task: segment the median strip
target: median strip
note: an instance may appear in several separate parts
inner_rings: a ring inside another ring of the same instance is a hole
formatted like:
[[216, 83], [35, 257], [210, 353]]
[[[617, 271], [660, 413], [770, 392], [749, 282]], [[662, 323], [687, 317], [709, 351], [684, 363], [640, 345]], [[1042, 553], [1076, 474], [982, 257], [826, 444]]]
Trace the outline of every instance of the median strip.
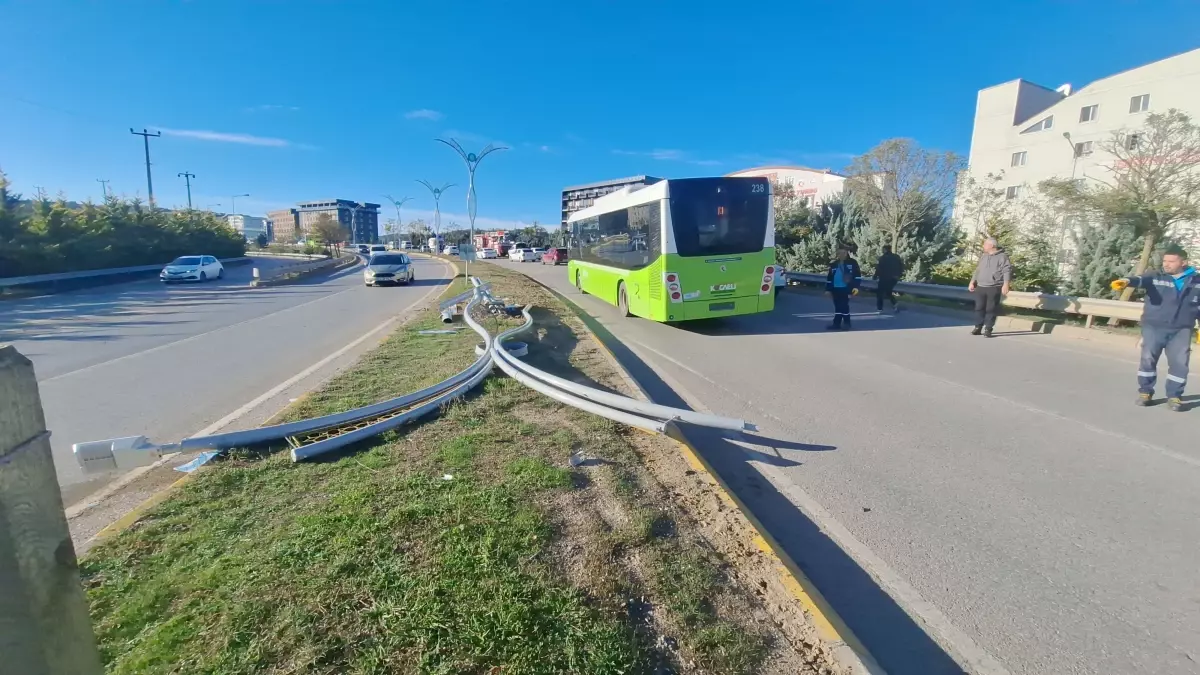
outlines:
[[[480, 390], [422, 425], [399, 428], [324, 461], [293, 465], [285, 452], [236, 451], [198, 474], [127, 530], [94, 549], [81, 563], [104, 659], [110, 672], [234, 671], [241, 672], [577, 672], [581, 673], [690, 671], [815, 673], [836, 670], [811, 628], [786, 607], [788, 599], [756, 580], [762, 554], [707, 514], [698, 521], [694, 505], [717, 497], [686, 478], [689, 470], [667, 439], [651, 437], [559, 404], [507, 378], [493, 376]], [[429, 310], [341, 375], [291, 408], [284, 420], [343, 411], [433, 384], [471, 363], [478, 337], [471, 332], [443, 333], [435, 311]], [[496, 295], [535, 305], [536, 334], [530, 334], [530, 363], [562, 377], [627, 393], [624, 382], [574, 315], [554, 297], [517, 273], [486, 269]], [[684, 480], [667, 486], [655, 477], [666, 466]], [[485, 324], [493, 333], [510, 324], [497, 318]]]

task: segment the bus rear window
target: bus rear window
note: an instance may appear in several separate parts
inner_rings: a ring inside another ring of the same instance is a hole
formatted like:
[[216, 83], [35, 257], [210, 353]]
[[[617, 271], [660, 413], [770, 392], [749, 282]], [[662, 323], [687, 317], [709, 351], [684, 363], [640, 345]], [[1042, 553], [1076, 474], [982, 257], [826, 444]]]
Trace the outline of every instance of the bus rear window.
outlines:
[[671, 216], [676, 247], [680, 256], [703, 256], [745, 254], [763, 250], [768, 218], [770, 193], [767, 180], [763, 178], [701, 178], [693, 179], [670, 180], [669, 187]]

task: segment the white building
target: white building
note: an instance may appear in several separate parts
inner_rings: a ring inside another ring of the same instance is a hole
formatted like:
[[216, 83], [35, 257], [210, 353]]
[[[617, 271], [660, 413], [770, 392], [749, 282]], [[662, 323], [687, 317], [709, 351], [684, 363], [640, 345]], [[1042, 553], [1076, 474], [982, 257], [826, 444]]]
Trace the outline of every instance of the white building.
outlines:
[[227, 221], [231, 227], [243, 235], [247, 241], [254, 241], [261, 234], [267, 234], [269, 238], [268, 222], [265, 218], [235, 214], [227, 215]]
[[797, 196], [806, 199], [809, 205], [814, 206], [838, 196], [842, 191], [846, 177], [832, 172], [828, 169], [813, 169], [796, 166], [765, 166], [751, 168], [727, 174], [731, 177], [767, 177], [773, 182], [789, 184], [794, 188]]
[[[1039, 182], [1049, 178], [1108, 180], [1112, 155], [1101, 151], [1102, 142], [1113, 137], [1114, 132], [1123, 131], [1131, 141], [1149, 113], [1178, 109], [1200, 124], [1200, 48], [1113, 75], [1073, 91], [1069, 84], [1053, 89], [1018, 79], [984, 89], [978, 93], [969, 158], [969, 174], [980, 181], [990, 174], [1002, 174], [1006, 199], [1020, 200], [1034, 195]], [[1071, 262], [1068, 249], [1063, 262]], [[1064, 236], [1064, 241], [1069, 247], [1070, 237]]]

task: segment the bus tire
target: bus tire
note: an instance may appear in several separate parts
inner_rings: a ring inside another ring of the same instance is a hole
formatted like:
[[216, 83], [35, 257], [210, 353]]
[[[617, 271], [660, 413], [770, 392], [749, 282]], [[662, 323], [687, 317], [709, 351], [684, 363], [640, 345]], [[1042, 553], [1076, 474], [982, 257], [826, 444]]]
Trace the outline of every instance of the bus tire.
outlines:
[[628, 300], [626, 288], [624, 282], [619, 282], [617, 293], [617, 305], [619, 313], [622, 317], [628, 317], [632, 316], [628, 306]]
[[582, 287], [581, 277], [578, 269], [575, 275], [575, 285], [580, 294], [586, 294], [586, 291]]

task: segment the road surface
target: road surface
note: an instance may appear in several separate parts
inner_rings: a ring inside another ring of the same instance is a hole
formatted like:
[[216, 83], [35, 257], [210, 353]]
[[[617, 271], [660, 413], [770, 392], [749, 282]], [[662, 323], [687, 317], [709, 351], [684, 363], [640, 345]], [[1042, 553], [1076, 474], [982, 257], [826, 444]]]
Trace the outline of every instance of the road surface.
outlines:
[[[820, 294], [784, 292], [774, 313], [674, 327], [617, 315], [614, 306], [576, 292], [562, 267], [499, 262], [522, 270], [572, 298], [627, 347], [617, 353], [659, 403], [686, 403], [758, 423], [760, 432], [742, 439], [707, 436], [702, 451], [782, 543], [889, 673], [930, 674], [969, 671], [991, 673], [1200, 673], [1200, 404], [1186, 413], [1134, 408], [1136, 349], [1038, 334], [1006, 334], [993, 339], [969, 336], [970, 323], [913, 311], [891, 316], [857, 316], [853, 333], [826, 333], [832, 307]], [[855, 313], [873, 313], [873, 301], [855, 303]]]
[[[250, 288], [251, 266], [229, 267], [223, 280], [197, 284], [164, 286], [154, 279], [0, 304], [0, 342], [10, 342], [33, 361], [52, 442], [55, 464], [66, 505], [74, 504], [116, 476], [84, 477], [70, 453], [73, 442], [142, 434], [159, 443], [176, 442], [202, 430], [215, 434], [214, 423], [229, 419], [223, 430], [253, 427], [356, 355], [352, 351], [262, 401], [257, 398], [397, 315], [448, 279], [445, 264], [418, 260], [414, 287], [364, 288], [359, 267], [293, 285]], [[257, 265], [263, 269], [278, 263], [263, 258]]]

